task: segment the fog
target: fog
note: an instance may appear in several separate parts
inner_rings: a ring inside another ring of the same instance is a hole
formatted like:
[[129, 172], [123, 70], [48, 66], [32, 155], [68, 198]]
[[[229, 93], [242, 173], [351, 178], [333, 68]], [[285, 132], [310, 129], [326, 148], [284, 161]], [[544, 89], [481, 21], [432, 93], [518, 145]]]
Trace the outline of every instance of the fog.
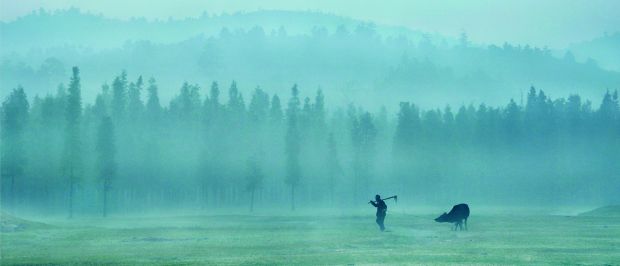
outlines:
[[464, 29], [456, 37], [315, 11], [262, 11], [155, 20], [136, 18], [125, 20], [73, 10], [39, 10], [0, 25], [2, 36], [0, 95], [2, 99], [2, 209], [50, 215], [119, 215], [178, 211], [223, 212], [230, 211], [357, 210], [376, 194], [397, 195], [404, 206], [447, 206], [462, 201], [481, 206], [593, 206], [618, 203], [617, 193], [620, 189], [620, 123], [618, 58], [617, 33], [563, 48], [539, 47], [521, 43], [486, 44], [471, 39]]
[[123, 70], [133, 75], [156, 78], [161, 88], [161, 98], [166, 103], [172, 99], [183, 82], [195, 83], [206, 89], [213, 80], [224, 84], [237, 80], [241, 92], [249, 96], [257, 85], [271, 93], [286, 94], [294, 83], [308, 91], [324, 89], [329, 105], [342, 106], [354, 103], [377, 111], [383, 106], [395, 112], [400, 101], [412, 101], [425, 108], [442, 108], [448, 105], [475, 104], [503, 105], [511, 99], [520, 100], [532, 85], [557, 98], [576, 93], [587, 99], [597, 100], [609, 89], [615, 90], [620, 80], [616, 35], [601, 36], [592, 42], [576, 43], [573, 50], [519, 43], [502, 42], [488, 45], [475, 41], [465, 29], [455, 36], [425, 32], [400, 26], [391, 26], [318, 12], [286, 11], [264, 11], [228, 14], [205, 14], [199, 17], [165, 20], [130, 19], [122, 20], [86, 13], [77, 9], [51, 11], [39, 10], [18, 19], [0, 24], [3, 48], [0, 54], [0, 96], [4, 97], [19, 84], [25, 87], [31, 97], [55, 92], [60, 83], [66, 83], [72, 66], [79, 66], [83, 74], [82, 96], [87, 103], [93, 103], [102, 85]]

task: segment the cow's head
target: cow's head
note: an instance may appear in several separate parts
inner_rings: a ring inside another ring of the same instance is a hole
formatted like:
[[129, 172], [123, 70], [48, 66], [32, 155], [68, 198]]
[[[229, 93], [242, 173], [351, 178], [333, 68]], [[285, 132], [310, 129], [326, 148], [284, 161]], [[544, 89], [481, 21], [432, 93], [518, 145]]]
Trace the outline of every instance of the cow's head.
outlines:
[[435, 219], [433, 219], [437, 222], [446, 222], [450, 221], [448, 219], [448, 215], [445, 211], [444, 213]]

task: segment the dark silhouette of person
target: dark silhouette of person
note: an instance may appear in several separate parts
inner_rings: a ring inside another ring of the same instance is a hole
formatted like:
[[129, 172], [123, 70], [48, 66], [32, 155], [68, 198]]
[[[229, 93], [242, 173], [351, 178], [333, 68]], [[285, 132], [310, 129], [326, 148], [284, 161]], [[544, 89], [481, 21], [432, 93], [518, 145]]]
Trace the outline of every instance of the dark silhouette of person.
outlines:
[[380, 195], [376, 195], [375, 197], [375, 201], [370, 201], [369, 203], [373, 205], [373, 206], [377, 208], [376, 215], [376, 222], [379, 226], [380, 230], [383, 231], [385, 230], [384, 222], [386, 215], [387, 210], [387, 206], [383, 200], [381, 199]]

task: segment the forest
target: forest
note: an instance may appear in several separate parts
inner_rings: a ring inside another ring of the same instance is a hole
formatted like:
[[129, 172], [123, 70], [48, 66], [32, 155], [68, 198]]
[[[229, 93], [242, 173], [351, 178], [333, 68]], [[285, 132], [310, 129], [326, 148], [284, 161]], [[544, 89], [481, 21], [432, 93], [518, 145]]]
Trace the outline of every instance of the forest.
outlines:
[[[617, 89], [620, 76], [613, 66], [617, 65], [618, 34], [600, 38], [591, 44], [575, 45], [573, 50], [517, 43], [500, 43], [490, 44], [475, 42], [464, 30], [459, 36], [447, 36], [316, 12], [268, 11], [228, 14], [207, 14], [194, 18], [159, 20], [134, 19], [122, 20], [89, 14], [76, 9], [52, 12], [41, 10], [13, 21], [0, 23], [4, 49], [0, 50], [0, 97], [4, 97], [20, 83], [31, 95], [53, 93], [58, 84], [71, 74], [71, 66], [79, 66], [84, 74], [83, 99], [93, 103], [101, 85], [123, 69], [130, 73], [138, 73], [146, 77], [155, 77], [162, 88], [159, 95], [166, 103], [175, 96], [178, 87], [184, 80], [207, 85], [214, 80], [238, 82], [240, 91], [249, 96], [258, 84], [273, 94], [288, 95], [293, 83], [310, 92], [320, 87], [326, 92], [332, 92], [326, 100], [332, 106], [347, 105], [352, 102], [367, 108], [378, 109], [382, 106], [396, 112], [401, 99], [414, 99], [417, 106], [428, 108], [484, 103], [495, 106], [503, 105], [512, 98], [519, 99], [533, 85], [543, 88], [547, 94], [558, 98], [577, 93], [588, 99], [599, 99], [606, 89]], [[45, 31], [47, 27], [64, 30], [51, 32]]]
[[503, 106], [476, 105], [448, 106], [440, 109], [421, 109], [415, 102], [403, 101], [390, 112], [385, 107], [373, 112], [353, 103], [343, 106], [328, 106], [322, 90], [308, 91], [293, 84], [286, 95], [271, 94], [257, 86], [250, 95], [242, 95], [234, 80], [229, 85], [215, 82], [203, 86], [185, 82], [167, 105], [160, 100], [158, 83], [153, 77], [131, 76], [124, 71], [103, 85], [94, 102], [82, 100], [82, 82], [79, 69], [73, 66], [71, 77], [52, 94], [29, 97], [27, 88], [17, 87], [2, 102], [1, 122], [2, 209], [49, 214], [98, 215], [168, 211], [216, 211], [220, 209], [313, 209], [354, 208], [379, 191], [401, 195], [402, 201], [415, 206], [448, 204], [460, 198], [479, 205], [552, 206], [612, 203], [620, 189], [620, 173], [617, 168], [620, 158], [620, 110], [617, 90], [607, 90], [599, 103], [593, 103], [575, 94], [553, 100], [541, 89], [531, 87], [523, 99], [511, 100]]

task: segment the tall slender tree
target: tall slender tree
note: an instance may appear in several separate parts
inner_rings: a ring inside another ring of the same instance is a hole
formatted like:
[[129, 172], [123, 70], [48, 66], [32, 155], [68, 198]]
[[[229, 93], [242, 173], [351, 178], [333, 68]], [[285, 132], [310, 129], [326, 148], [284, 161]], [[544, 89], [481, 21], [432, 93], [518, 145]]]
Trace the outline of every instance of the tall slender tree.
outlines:
[[286, 183], [290, 186], [291, 198], [291, 210], [295, 210], [295, 190], [300, 181], [301, 175], [301, 168], [299, 160], [300, 148], [299, 116], [300, 108], [300, 101], [298, 96], [299, 92], [296, 83], [292, 89], [292, 95], [289, 101], [287, 111], [287, 127], [285, 144], [286, 162]]
[[81, 165], [81, 144], [80, 121], [82, 109], [81, 96], [81, 87], [79, 74], [79, 70], [77, 67], [73, 67], [72, 72], [72, 76], [69, 83], [66, 114], [65, 146], [64, 169], [68, 179], [69, 199], [68, 197], [69, 218], [73, 217], [74, 207], [75, 186], [78, 181], [78, 178]]
[[122, 71], [120, 75], [115, 78], [112, 85], [112, 111], [111, 109], [113, 119], [118, 122], [123, 120], [125, 116], [127, 103], [127, 75], [126, 71]]
[[150, 78], [148, 82], [149, 83], [148, 87], [148, 91], [146, 107], [146, 115], [147, 119], [150, 124], [154, 124], [158, 123], [163, 111], [161, 105], [158, 92], [158, 89], [155, 78]]
[[109, 212], [109, 195], [112, 187], [112, 183], [116, 174], [116, 166], [115, 155], [116, 153], [114, 127], [113, 122], [109, 116], [104, 116], [101, 120], [97, 134], [97, 151], [99, 174], [102, 184], [103, 201], [102, 208], [102, 213], [103, 217], [107, 216]]
[[336, 178], [341, 175], [343, 171], [339, 161], [338, 151], [337, 144], [334, 137], [333, 133], [330, 133], [327, 140], [327, 151], [326, 160], [328, 180], [330, 201], [333, 205], [334, 201], [334, 192], [336, 184]]
[[8, 192], [3, 190], [2, 197], [3, 208], [6, 201], [8, 202], [11, 209], [15, 209], [16, 189], [16, 181], [24, 177], [27, 159], [24, 144], [25, 132], [28, 120], [29, 105], [26, 94], [21, 86], [13, 90], [2, 105], [0, 125], [1, 131], [0, 160], [1, 180], [3, 184], [9, 183]]
[[249, 158], [247, 162], [246, 185], [246, 190], [250, 192], [250, 212], [253, 212], [254, 208], [255, 194], [257, 189], [258, 189], [262, 186], [263, 178], [264, 177], [257, 158], [254, 156]]
[[283, 115], [281, 103], [280, 99], [278, 95], [274, 95], [271, 100], [271, 105], [269, 113], [270, 121], [271, 125], [275, 127], [276, 126], [280, 125], [282, 121], [284, 115]]

